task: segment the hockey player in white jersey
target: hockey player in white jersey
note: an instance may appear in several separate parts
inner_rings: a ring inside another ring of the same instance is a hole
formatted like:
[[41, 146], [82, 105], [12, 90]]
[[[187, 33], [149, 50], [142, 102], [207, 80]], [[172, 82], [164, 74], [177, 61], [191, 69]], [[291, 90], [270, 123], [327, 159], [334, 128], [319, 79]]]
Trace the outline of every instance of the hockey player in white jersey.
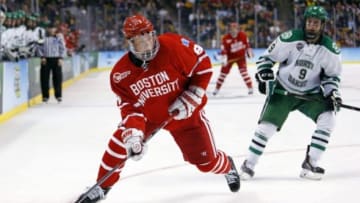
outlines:
[[[254, 170], [259, 158], [263, 153], [266, 145], [269, 140], [276, 132], [280, 130], [283, 124], [286, 120], [290, 112], [297, 110], [315, 122], [316, 126], [311, 136], [311, 141], [307, 148], [305, 159], [302, 164], [302, 170], [299, 177], [320, 180], [326, 170], [318, 166], [318, 162], [325, 150], [330, 139], [335, 123], [335, 113], [339, 110], [338, 104], [342, 102], [339, 92], [340, 75], [342, 67], [340, 55], [340, 51], [336, 45], [328, 36], [324, 35], [324, 29], [327, 18], [327, 12], [321, 6], [313, 6], [306, 9], [304, 15], [304, 25], [302, 30], [292, 30], [282, 33], [266, 50], [256, 63], [257, 67], [256, 80], [257, 78], [259, 91], [264, 94], [267, 94], [267, 98], [263, 107], [257, 128], [249, 146], [249, 153], [242, 165], [241, 170], [241, 179], [248, 179], [254, 176]], [[275, 78], [272, 69], [276, 62], [280, 64]]]
[[23, 34], [24, 40], [26, 45], [21, 48], [23, 49], [18, 49], [22, 51], [22, 54], [26, 55], [26, 57], [30, 57], [39, 56], [39, 50], [44, 41], [45, 37], [45, 29], [38, 26], [36, 21], [37, 21], [36, 17], [32, 15], [28, 15], [27, 17], [26, 26], [26, 30]]
[[26, 30], [26, 26], [23, 24], [21, 24], [20, 16], [19, 16], [18, 12], [13, 12], [11, 18], [12, 16], [12, 25], [3, 33], [2, 38], [4, 49], [4, 53], [7, 59], [14, 61], [18, 60], [20, 56], [19, 55], [19, 48], [25, 46], [24, 42], [25, 43], [23, 35], [24, 34]]

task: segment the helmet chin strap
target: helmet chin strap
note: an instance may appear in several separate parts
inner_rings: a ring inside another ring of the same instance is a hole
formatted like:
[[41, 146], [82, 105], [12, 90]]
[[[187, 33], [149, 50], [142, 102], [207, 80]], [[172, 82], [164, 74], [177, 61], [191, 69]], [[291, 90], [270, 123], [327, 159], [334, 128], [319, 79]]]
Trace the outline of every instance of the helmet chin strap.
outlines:
[[143, 61], [142, 66], [141, 64], [141, 68], [146, 69], [147, 69], [148, 61]]

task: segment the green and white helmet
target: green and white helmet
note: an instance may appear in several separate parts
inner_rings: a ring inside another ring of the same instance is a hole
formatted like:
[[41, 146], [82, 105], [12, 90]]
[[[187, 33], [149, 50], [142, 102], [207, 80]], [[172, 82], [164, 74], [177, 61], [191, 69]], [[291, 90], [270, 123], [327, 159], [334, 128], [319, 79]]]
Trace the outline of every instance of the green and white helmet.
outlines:
[[[304, 18], [305, 22], [304, 21], [303, 29], [305, 33], [305, 37], [307, 41], [318, 41], [323, 33], [325, 28], [325, 24], [328, 17], [328, 15], [326, 11], [323, 7], [319, 6], [309, 6], [311, 7], [307, 7], [304, 14]], [[321, 20], [322, 24], [320, 29], [319, 31], [307, 30], [306, 27], [306, 22], [308, 18], [315, 18]]]
[[309, 6], [311, 7], [307, 7], [305, 11], [304, 16], [305, 19], [311, 17], [312, 17], [325, 21], [326, 19], [327, 21], [328, 15], [326, 11], [323, 7], [319, 6]]

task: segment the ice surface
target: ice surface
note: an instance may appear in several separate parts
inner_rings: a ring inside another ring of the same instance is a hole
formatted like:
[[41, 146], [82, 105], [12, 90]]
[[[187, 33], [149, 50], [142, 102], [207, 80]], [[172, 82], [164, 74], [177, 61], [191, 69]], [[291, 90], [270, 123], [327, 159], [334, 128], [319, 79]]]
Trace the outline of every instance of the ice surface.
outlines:
[[[167, 132], [161, 131], [150, 141], [148, 153], [140, 162], [129, 160], [122, 174], [122, 180], [115, 185], [104, 202], [125, 203], [231, 203], [239, 202], [248, 203], [334, 203], [342, 202], [353, 203], [359, 202], [358, 192], [360, 187], [360, 143], [359, 128], [360, 112], [343, 109], [338, 115], [336, 130], [332, 135], [329, 146], [320, 164], [327, 171], [322, 181], [300, 180], [299, 175], [305, 154], [306, 145], [310, 142], [312, 132], [315, 126], [309, 119], [297, 112], [292, 113], [281, 131], [272, 138], [257, 166], [255, 178], [249, 181], [243, 181], [240, 191], [235, 194], [230, 192], [222, 175], [204, 174], [198, 171], [195, 167], [184, 162], [179, 150]], [[101, 157], [109, 138], [120, 120], [115, 97], [109, 89], [108, 72], [92, 73], [63, 91], [63, 103], [59, 104], [52, 97], [48, 104], [40, 104], [0, 125], [0, 202], [13, 203], [64, 203], [73, 200], [88, 187], [94, 184]], [[256, 91], [254, 95], [247, 97], [247, 91], [237, 69], [233, 68], [217, 98], [210, 98], [205, 110], [211, 122], [215, 136], [217, 147], [233, 156], [238, 168], [244, 159], [265, 98]], [[344, 103], [360, 107], [360, 70], [357, 64], [344, 65], [342, 92]], [[209, 93], [213, 90], [216, 77], [220, 69], [215, 67], [215, 73], [209, 88]], [[253, 77], [255, 68], [250, 66], [249, 71]]]

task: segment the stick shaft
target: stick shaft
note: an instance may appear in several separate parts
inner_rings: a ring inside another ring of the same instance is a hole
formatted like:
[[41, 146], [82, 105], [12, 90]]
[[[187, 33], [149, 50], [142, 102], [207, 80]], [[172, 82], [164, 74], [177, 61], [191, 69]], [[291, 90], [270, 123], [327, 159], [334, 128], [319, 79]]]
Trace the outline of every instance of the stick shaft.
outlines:
[[[81, 194], [81, 198], [76, 201], [75, 203], [81, 203], [92, 190], [98, 186], [99, 186], [103, 183], [119, 168], [122, 163], [122, 161], [118, 163], [109, 171], [100, 179], [98, 180], [96, 184], [95, 184], [90, 188], [82, 195]], [[160, 127], [156, 128], [144, 142], [148, 142], [155, 134], [167, 125], [173, 120], [173, 116], [172, 116], [165, 121], [164, 121]], [[130, 154], [129, 156], [131, 156]]]
[[[310, 101], [315, 101], [322, 102], [321, 100], [308, 97], [309, 96], [301, 95], [297, 95], [291, 94], [295, 96], [294, 97], [305, 100]], [[352, 110], [359, 111], [360, 111], [360, 107], [353, 106], [341, 103], [337, 105], [341, 106], [340, 107]]]

